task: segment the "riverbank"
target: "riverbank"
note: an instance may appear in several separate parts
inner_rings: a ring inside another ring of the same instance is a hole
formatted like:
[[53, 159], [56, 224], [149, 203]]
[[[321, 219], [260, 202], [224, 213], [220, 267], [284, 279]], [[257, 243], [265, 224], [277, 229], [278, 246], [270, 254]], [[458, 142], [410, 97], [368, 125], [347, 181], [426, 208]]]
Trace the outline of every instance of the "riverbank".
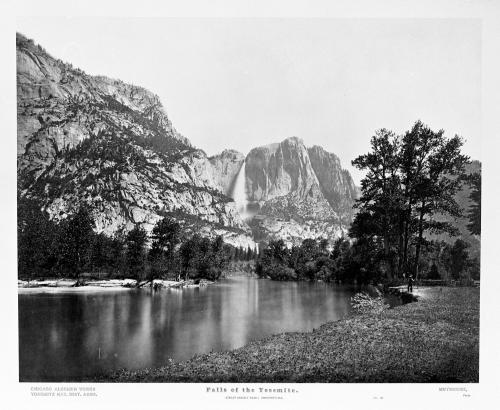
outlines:
[[198, 355], [189, 360], [154, 369], [117, 372], [98, 377], [95, 381], [134, 382], [479, 382], [479, 288], [418, 288], [418, 302], [404, 305], [376, 313], [369, 313], [322, 325], [319, 329], [306, 333], [284, 333], [253, 342], [237, 350]]
[[171, 289], [189, 287], [199, 287], [215, 283], [204, 279], [199, 281], [189, 280], [174, 281], [155, 279], [151, 285], [150, 281], [138, 281], [134, 279], [107, 279], [103, 280], [89, 279], [82, 280], [70, 279], [47, 279], [43, 280], [34, 280], [30, 281], [18, 280], [18, 289], [29, 290], [27, 289], [40, 290], [46, 289], [57, 290], [79, 290], [112, 289], [125, 289], [142, 288], [147, 289], [153, 286], [154, 289]]

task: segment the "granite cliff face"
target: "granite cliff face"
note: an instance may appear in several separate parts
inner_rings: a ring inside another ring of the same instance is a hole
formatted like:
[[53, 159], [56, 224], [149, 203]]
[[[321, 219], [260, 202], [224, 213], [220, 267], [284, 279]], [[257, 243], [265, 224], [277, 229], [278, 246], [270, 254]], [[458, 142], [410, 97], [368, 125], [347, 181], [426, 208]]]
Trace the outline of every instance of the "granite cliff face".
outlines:
[[301, 197], [306, 197], [313, 186], [317, 185], [318, 182], [309, 159], [308, 153], [302, 141], [296, 137], [291, 137], [278, 144], [273, 144], [261, 147], [255, 148], [248, 154], [246, 161], [246, 170], [249, 181], [249, 200], [258, 202], [265, 201], [294, 192]]
[[[221, 154], [208, 158], [204, 152], [196, 148], [173, 127], [158, 97], [146, 89], [101, 76], [91, 76], [49, 55], [44, 49], [18, 33], [16, 40], [17, 59], [18, 185], [20, 195], [39, 199], [54, 220], [60, 220], [68, 217], [84, 204], [92, 209], [97, 231], [112, 235], [119, 229], [130, 229], [138, 223], [150, 230], [163, 215], [170, 215], [182, 223], [186, 231], [195, 231], [208, 236], [222, 234], [227, 242], [240, 246], [255, 246], [254, 239], [283, 238], [292, 244], [308, 238], [337, 236], [346, 229], [352, 218], [351, 208], [357, 192], [349, 173], [342, 169], [338, 158], [319, 147], [306, 148], [301, 139], [293, 137], [278, 143], [253, 149], [247, 156], [233, 150], [225, 150]], [[253, 211], [239, 213], [232, 198], [239, 188], [238, 198], [246, 198]], [[246, 216], [248, 224], [241, 218]]]
[[174, 129], [157, 96], [145, 89], [104, 77], [87, 75], [82, 71], [50, 56], [44, 49], [18, 34], [16, 40], [17, 61], [18, 187], [21, 195], [39, 199], [54, 220], [64, 219], [84, 203], [92, 209], [98, 230], [112, 235], [119, 228], [131, 229], [134, 224], [141, 224], [149, 231], [158, 219], [167, 214], [177, 218], [187, 230], [195, 230], [207, 235], [222, 234], [227, 242], [244, 246], [254, 246], [250, 230], [237, 212], [233, 201], [221, 192], [223, 181], [203, 151], [193, 148], [189, 141]]
[[209, 160], [213, 167], [214, 179], [220, 189], [225, 195], [230, 196], [234, 188], [235, 180], [245, 160], [245, 156], [240, 152], [233, 150], [224, 150], [223, 152], [217, 155], [210, 157]]
[[352, 220], [353, 214], [353, 210], [352, 206], [355, 200], [359, 195], [358, 190], [349, 172], [341, 167], [340, 159], [335, 154], [327, 152], [321, 146], [314, 146], [307, 149], [311, 163], [319, 184], [321, 191], [331, 207], [335, 210], [338, 216], [347, 222]]
[[357, 196], [357, 190], [348, 171], [342, 169], [339, 158], [319, 147], [306, 148], [302, 140], [295, 136], [278, 143], [256, 148], [250, 151], [245, 160], [247, 181], [248, 199], [258, 205], [260, 210], [251, 225], [256, 236], [281, 238], [291, 243], [297, 243], [306, 238], [333, 237], [338, 236], [345, 231], [352, 218], [352, 206]]

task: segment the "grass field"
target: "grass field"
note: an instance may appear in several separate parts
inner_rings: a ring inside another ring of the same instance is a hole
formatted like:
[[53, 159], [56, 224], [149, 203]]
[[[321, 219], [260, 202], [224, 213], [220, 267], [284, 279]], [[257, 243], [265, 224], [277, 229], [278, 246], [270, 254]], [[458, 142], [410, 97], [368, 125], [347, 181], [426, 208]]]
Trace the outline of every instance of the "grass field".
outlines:
[[237, 350], [198, 355], [187, 361], [175, 363], [165, 367], [135, 371], [120, 371], [101, 377], [96, 381], [137, 382], [397, 382], [479, 382], [479, 288], [422, 288], [415, 291], [419, 296], [419, 301], [376, 313], [368, 313], [343, 320], [325, 324], [311, 332], [278, 334], [249, 344]]

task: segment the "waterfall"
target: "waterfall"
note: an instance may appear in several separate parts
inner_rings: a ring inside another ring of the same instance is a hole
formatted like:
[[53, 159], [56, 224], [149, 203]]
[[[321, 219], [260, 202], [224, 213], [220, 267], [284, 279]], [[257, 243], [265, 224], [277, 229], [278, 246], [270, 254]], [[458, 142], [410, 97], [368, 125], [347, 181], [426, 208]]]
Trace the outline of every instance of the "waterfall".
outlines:
[[243, 219], [247, 219], [249, 216], [247, 208], [248, 204], [247, 194], [246, 187], [246, 178], [245, 161], [243, 161], [242, 165], [236, 177], [236, 179], [231, 196], [235, 202], [238, 211]]

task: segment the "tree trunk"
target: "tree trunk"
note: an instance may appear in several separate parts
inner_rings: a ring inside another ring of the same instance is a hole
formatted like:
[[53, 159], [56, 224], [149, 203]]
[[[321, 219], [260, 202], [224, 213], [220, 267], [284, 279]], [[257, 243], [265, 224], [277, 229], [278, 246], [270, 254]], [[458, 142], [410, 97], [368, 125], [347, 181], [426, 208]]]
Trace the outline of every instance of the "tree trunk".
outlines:
[[401, 277], [402, 270], [403, 252], [403, 237], [404, 223], [401, 210], [400, 212], [399, 210], [398, 223], [398, 255], [398, 276]]
[[403, 261], [403, 267], [406, 271], [408, 267], [408, 250], [409, 236], [409, 232], [411, 220], [411, 215], [412, 211], [411, 202], [409, 204], [407, 215], [407, 219], [405, 224], [404, 239]]
[[384, 258], [386, 263], [389, 268], [387, 277], [390, 279], [392, 279], [393, 275], [392, 268], [392, 264], [391, 264], [388, 256], [389, 254], [389, 242], [388, 235], [386, 234], [384, 234]]
[[416, 246], [415, 276], [415, 280], [419, 279], [418, 278], [419, 270], [419, 261], [421, 249], [421, 245], [423, 234], [423, 221], [425, 210], [424, 212], [425, 205], [425, 201], [422, 201], [422, 206], [420, 211], [419, 222], [419, 233], [418, 240]]
[[76, 273], [77, 281], [78, 281], [80, 277], [81, 261], [80, 252], [81, 251], [77, 250], [77, 262]]

